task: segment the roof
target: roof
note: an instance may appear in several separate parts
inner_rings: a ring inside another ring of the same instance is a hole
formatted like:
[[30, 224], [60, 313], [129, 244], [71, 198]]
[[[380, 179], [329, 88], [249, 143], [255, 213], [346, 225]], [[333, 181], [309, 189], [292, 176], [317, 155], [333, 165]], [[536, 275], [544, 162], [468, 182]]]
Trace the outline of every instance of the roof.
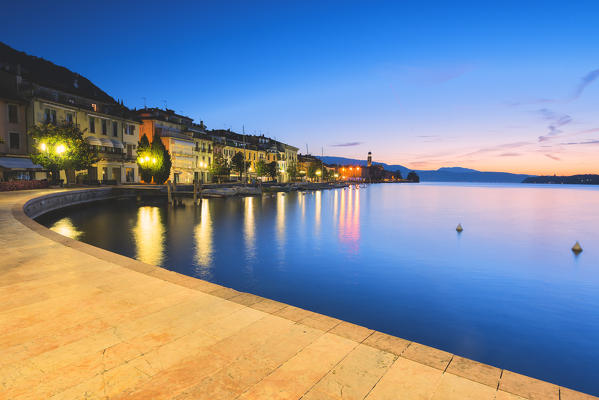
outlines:
[[22, 170], [37, 169], [41, 170], [44, 168], [41, 166], [33, 163], [30, 158], [14, 157], [0, 157], [0, 166], [1, 168], [17, 170]]

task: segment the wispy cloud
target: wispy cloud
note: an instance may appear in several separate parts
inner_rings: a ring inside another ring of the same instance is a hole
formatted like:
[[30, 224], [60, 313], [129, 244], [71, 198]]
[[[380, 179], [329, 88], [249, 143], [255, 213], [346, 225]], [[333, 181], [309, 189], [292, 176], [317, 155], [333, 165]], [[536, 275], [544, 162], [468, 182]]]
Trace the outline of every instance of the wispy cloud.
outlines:
[[504, 151], [521, 147], [525, 146], [530, 144], [530, 142], [512, 142], [510, 143], [506, 143], [493, 146], [486, 147], [467, 153], [462, 155], [461, 158], [465, 158], [474, 156], [493, 152]]
[[545, 154], [545, 156], [556, 161], [560, 161], [561, 159], [559, 157], [549, 154]]
[[575, 99], [579, 97], [588, 86], [592, 83], [598, 78], [599, 78], [599, 69], [597, 69], [590, 72], [583, 77], [582, 77], [580, 82], [575, 91], [573, 98]]
[[546, 134], [538, 137], [538, 141], [541, 142], [549, 140], [553, 137], [557, 135], [563, 131], [559, 128], [573, 121], [570, 115], [558, 113], [547, 108], [543, 108], [536, 111], [538, 112], [544, 120], [550, 121], [548, 128], [547, 126], [548, 131]]
[[350, 147], [357, 146], [363, 143], [361, 142], [347, 142], [345, 143], [341, 143], [330, 145], [333, 147]]
[[501, 157], [515, 157], [523, 155], [520, 153], [510, 152], [506, 152], [508, 153], [503, 153], [498, 156]]
[[599, 140], [586, 140], [588, 141], [577, 142], [559, 143], [562, 145], [594, 145], [599, 144]]

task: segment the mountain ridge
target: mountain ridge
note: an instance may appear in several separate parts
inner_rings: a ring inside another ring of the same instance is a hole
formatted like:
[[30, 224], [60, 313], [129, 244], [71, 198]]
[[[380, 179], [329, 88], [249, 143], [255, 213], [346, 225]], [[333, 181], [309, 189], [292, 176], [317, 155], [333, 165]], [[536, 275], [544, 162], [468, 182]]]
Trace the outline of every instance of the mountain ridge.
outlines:
[[[534, 175], [522, 174], [516, 174], [503, 172], [480, 171], [472, 169], [460, 167], [442, 167], [436, 170], [421, 170], [411, 169], [399, 164], [389, 164], [378, 162], [373, 162], [374, 165], [380, 165], [387, 170], [392, 171], [400, 171], [404, 178], [411, 171], [415, 171], [420, 177], [420, 181], [441, 182], [478, 182], [501, 183], [520, 183], [527, 178], [534, 177]], [[328, 156], [316, 156], [325, 163], [329, 164], [348, 165], [360, 165], [364, 166], [367, 164], [366, 160], [353, 159], [344, 157]]]

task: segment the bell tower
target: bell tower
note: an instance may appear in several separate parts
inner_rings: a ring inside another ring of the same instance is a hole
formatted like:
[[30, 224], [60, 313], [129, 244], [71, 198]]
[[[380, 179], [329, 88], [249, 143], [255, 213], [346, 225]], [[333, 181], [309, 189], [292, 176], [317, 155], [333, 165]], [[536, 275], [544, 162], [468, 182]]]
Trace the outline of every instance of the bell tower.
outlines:
[[367, 167], [371, 167], [372, 165], [372, 154], [369, 150], [367, 158]]

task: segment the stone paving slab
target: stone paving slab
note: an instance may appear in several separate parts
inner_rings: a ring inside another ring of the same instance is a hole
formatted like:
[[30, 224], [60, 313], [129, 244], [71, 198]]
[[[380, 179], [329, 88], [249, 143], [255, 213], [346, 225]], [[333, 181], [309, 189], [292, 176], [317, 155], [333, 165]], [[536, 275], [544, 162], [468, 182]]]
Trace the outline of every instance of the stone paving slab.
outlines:
[[511, 400], [532, 399], [589, 400], [595, 397], [471, 360], [327, 316], [162, 269], [64, 237], [41, 226], [23, 213], [25, 201], [50, 193], [57, 197], [59, 190], [35, 190], [0, 194], [0, 241], [4, 255], [0, 266], [0, 399], [273, 399], [429, 399], [436, 400], [467, 399]]

